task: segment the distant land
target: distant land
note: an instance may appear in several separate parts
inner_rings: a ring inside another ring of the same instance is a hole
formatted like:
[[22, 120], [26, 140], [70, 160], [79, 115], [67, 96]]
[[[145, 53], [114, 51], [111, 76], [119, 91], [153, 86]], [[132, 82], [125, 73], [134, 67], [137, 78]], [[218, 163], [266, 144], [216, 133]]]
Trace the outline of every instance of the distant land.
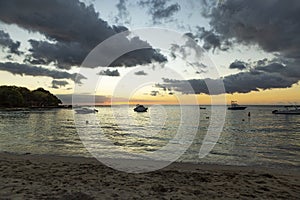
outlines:
[[42, 88], [40, 88], [31, 91], [25, 87], [9, 86], [3, 85], [5, 86], [0, 86], [0, 107], [3, 108], [30, 108], [59, 107], [60, 104], [62, 104], [62, 101], [54, 95], [52, 94], [48, 91]]

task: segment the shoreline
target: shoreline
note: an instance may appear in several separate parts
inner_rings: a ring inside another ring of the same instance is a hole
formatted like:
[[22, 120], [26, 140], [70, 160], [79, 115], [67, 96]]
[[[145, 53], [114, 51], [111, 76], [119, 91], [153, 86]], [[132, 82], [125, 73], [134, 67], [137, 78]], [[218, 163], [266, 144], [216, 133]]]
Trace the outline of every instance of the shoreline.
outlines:
[[4, 198], [31, 198], [36, 199], [43, 198], [66, 199], [129, 199], [133, 198], [158, 199], [168, 199], [172, 198], [177, 199], [222, 198], [262, 198], [297, 199], [300, 194], [300, 172], [287, 170], [272, 169], [260, 167], [218, 165], [212, 164], [173, 163], [165, 168], [152, 172], [137, 174], [131, 174], [114, 170], [104, 165], [94, 158], [58, 156], [50, 155], [36, 155], [28, 154], [24, 155], [9, 153], [0, 153], [0, 174], [3, 185], [0, 188], [0, 196]]
[[[262, 165], [235, 165], [214, 163], [194, 162], [183, 162], [175, 161], [160, 170], [184, 170], [188, 169], [193, 170], [197, 170], [200, 168], [205, 170], [209, 170], [212, 168], [216, 170], [226, 171], [235, 170], [247, 172], [253, 171], [265, 173], [263, 172], [269, 172], [280, 175], [295, 175], [300, 177], [300, 166], [298, 167], [293, 166], [293, 167], [288, 169], [283, 167], [287, 167], [289, 166], [279, 167], [270, 167]], [[64, 161], [62, 162], [79, 163], [86, 163], [106, 165], [100, 161], [96, 158], [92, 156], [69, 155], [47, 154], [35, 154], [27, 152], [19, 153], [21, 152], [14, 152], [0, 151], [0, 161], [4, 158], [15, 160], [22, 159], [27, 159], [35, 161], [55, 162], [59, 162]], [[118, 158], [120, 159], [112, 158], [102, 158], [100, 159], [107, 162], [111, 161], [113, 163], [114, 159], [115, 160], [131, 163], [130, 162], [144, 163], [148, 160], [138, 159], [132, 159]], [[152, 163], [162, 163], [165, 161], [149, 161]]]

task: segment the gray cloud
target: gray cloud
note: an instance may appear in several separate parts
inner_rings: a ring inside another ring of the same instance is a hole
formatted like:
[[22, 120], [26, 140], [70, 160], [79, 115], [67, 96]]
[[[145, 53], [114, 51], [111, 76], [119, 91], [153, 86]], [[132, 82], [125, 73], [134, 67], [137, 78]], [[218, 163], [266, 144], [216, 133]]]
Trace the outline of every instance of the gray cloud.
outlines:
[[64, 87], [69, 84], [67, 81], [61, 80], [63, 81], [57, 80], [53, 80], [52, 83], [52, 88], [57, 89], [61, 87]]
[[5, 47], [3, 48], [8, 48], [9, 51], [7, 52], [12, 53], [18, 55], [19, 55], [23, 52], [19, 51], [20, 43], [19, 41], [14, 42], [11, 38], [10, 35], [2, 30], [0, 30], [0, 46]]
[[152, 18], [154, 24], [161, 23], [162, 21], [163, 20], [170, 19], [174, 14], [180, 10], [180, 6], [178, 3], [170, 4], [172, 5], [167, 5], [167, 3], [171, 0], [140, 0], [138, 4], [143, 7], [149, 8], [148, 9], [148, 13], [151, 14]]
[[228, 40], [224, 40], [221, 36], [217, 34], [212, 30], [207, 30], [203, 27], [196, 26], [197, 30], [193, 33], [186, 33], [185, 35], [194, 39], [197, 43], [199, 39], [200, 40], [204, 42], [203, 43], [202, 47], [207, 50], [213, 49], [211, 50], [215, 51], [215, 49], [219, 49], [223, 51], [224, 51], [228, 50], [231, 45], [231, 44]]
[[118, 4], [116, 6], [118, 10], [118, 15], [115, 19], [117, 20], [115, 20], [117, 24], [123, 22], [121, 23], [130, 24], [131, 20], [129, 12], [127, 8], [127, 0], [119, 0]]
[[106, 69], [108, 70], [103, 70], [98, 73], [98, 75], [109, 76], [120, 76], [120, 74], [118, 70], [112, 70]]
[[[139, 49], [126, 53], [112, 62], [109, 66], [120, 66], [133, 67], [131, 66], [141, 65], [149, 63], [156, 62], [163, 63], [167, 61], [167, 58], [161, 54], [156, 50], [152, 49], [152, 47], [146, 42], [141, 41], [138, 37], [131, 38], [129, 43], [127, 42], [125, 43], [126, 47], [134, 49]], [[116, 43], [116, 45], [112, 44], [111, 49], [111, 50], [107, 49], [108, 53], [110, 52], [108, 51], [114, 51], [115, 48], [119, 48], [119, 47]], [[140, 47], [144, 48], [142, 49], [138, 48]], [[148, 47], [149, 48], [145, 48], [143, 47]], [[117, 41], [120, 42], [122, 41]]]
[[288, 58], [300, 58], [300, 41], [299, 37], [300, 33], [300, 23], [299, 25], [300, 14], [299, 9], [300, 5], [300, 1], [296, 0], [282, 1], [268, 1], [254, 0], [250, 1], [240, 0], [235, 0], [233, 1], [222, 1], [216, 6], [212, 8], [208, 16], [210, 19], [210, 24], [216, 33], [221, 35], [225, 39], [231, 39], [237, 42], [247, 44], [258, 44], [263, 49], [268, 52], [278, 52], [282, 55]]
[[29, 41], [32, 47], [28, 50], [32, 53], [30, 57], [27, 61], [32, 64], [50, 64], [52, 61], [57, 67], [65, 69], [70, 69], [72, 65], [73, 66], [80, 65], [83, 60], [84, 60], [85, 56], [85, 55], [89, 53], [84, 49], [82, 47], [80, 43], [74, 42], [64, 43], [66, 42], [58, 42], [54, 44], [46, 41], [42, 41], [30, 40]]
[[[32, 48], [30, 49], [33, 59], [27, 59], [27, 62], [35, 63], [40, 61], [48, 63], [53, 61], [61, 68], [69, 69], [72, 66], [79, 66], [87, 54], [97, 45], [109, 37], [127, 29], [126, 27], [118, 26], [109, 26], [107, 22], [99, 18], [99, 14], [94, 9], [92, 5], [87, 7], [83, 3], [76, 0], [46, 0], [42, 1], [34, 0], [27, 0], [26, 3], [21, 0], [12, 0], [8, 1], [0, 1], [0, 20], [8, 24], [15, 24], [27, 30], [34, 32], [39, 32], [47, 37], [52, 42], [38, 41], [31, 40]], [[165, 62], [166, 58], [153, 49], [150, 50], [142, 49], [137, 52], [129, 53], [121, 57], [118, 61], [113, 63], [118, 66], [130, 64], [132, 66], [139, 64], [145, 64], [154, 61], [161, 62]], [[127, 41], [128, 44], [132, 45], [136, 42], [140, 43], [145, 41], [137, 40], [131, 40], [124, 36], [121, 40]]]
[[[273, 53], [277, 57], [272, 60], [265, 59], [254, 62], [235, 61], [228, 67], [232, 69], [249, 70], [236, 74], [227, 76], [223, 79], [227, 93], [240, 92], [244, 93], [261, 89], [284, 88], [290, 87], [300, 80], [300, 41], [299, 37], [300, 33], [300, 23], [299, 25], [300, 14], [299, 9], [300, 5], [300, 1], [294, 0], [289, 0], [288, 2], [278, 1], [267, 1], [255, 0], [251, 1], [239, 0], [230, 1], [226, 0], [213, 3], [207, 1], [203, 4], [206, 8], [202, 10], [205, 16], [210, 20], [211, 30], [199, 29], [196, 34], [188, 34], [191, 36], [200, 38], [207, 35], [215, 35], [207, 41], [203, 37], [204, 43], [207, 43], [208, 49], [213, 48], [218, 48], [224, 44], [227, 48], [234, 44], [257, 45], [267, 52]], [[205, 93], [208, 93], [202, 83], [204, 82], [192, 81], [194, 86]]]
[[25, 64], [14, 63], [10, 62], [5, 62], [7, 63], [0, 63], [0, 70], [5, 71], [7, 71], [13, 74], [34, 76], [38, 76], [51, 77], [55, 79], [68, 79], [72, 80], [77, 83], [81, 83], [82, 78], [83, 79], [86, 79], [83, 75], [75, 73], [73, 74], [66, 72], [54, 70], [50, 70], [45, 68], [33, 66]]
[[148, 74], [142, 70], [140, 71], [138, 71], [133, 74], [138, 75], [144, 76]]
[[[220, 90], [209, 91], [206, 84], [207, 83], [214, 86], [220, 86], [220, 84], [224, 84], [226, 93], [247, 93], [252, 91], [256, 91], [277, 88], [288, 88], [297, 83], [300, 79], [300, 74], [298, 60], [288, 61], [282, 63], [271, 61], [264, 60], [265, 65], [252, 65], [256, 63], [251, 63], [245, 64], [250, 66], [249, 71], [242, 72], [235, 74], [226, 76], [221, 79], [202, 79], [180, 80], [164, 79], [164, 84], [157, 84], [156, 87], [161, 88], [166, 88], [186, 94], [194, 94], [192, 93], [201, 94], [199, 93], [214, 95], [220, 94], [224, 91]], [[193, 90], [190, 89], [189, 85], [192, 85]]]
[[300, 72], [299, 68], [300, 60], [298, 59], [294, 59], [290, 60], [285, 60], [277, 61], [276, 63], [276, 60], [264, 61], [266, 62], [265, 64], [267, 65], [261, 66], [263, 65], [251, 66], [257, 71], [261, 71], [269, 73], [277, 73], [287, 78], [295, 78], [299, 80], [300, 80]]
[[246, 68], [247, 64], [246, 63], [242, 61], [237, 60], [235, 61], [234, 62], [230, 64], [229, 68], [232, 69], [245, 70], [247, 67]]
[[150, 95], [152, 96], [156, 96], [161, 93], [158, 91], [154, 91], [156, 90], [152, 91], [151, 91]]
[[[200, 61], [204, 53], [203, 49], [191, 38], [186, 35], [183, 36], [187, 39], [183, 45], [173, 44], [172, 45], [170, 49], [171, 53], [171, 55], [174, 59], [179, 55], [183, 58], [181, 59], [186, 59], [190, 56], [191, 60], [195, 60], [195, 58], [197, 58], [196, 61], [198, 61], [192, 64], [196, 64], [199, 60]], [[201, 65], [200, 63], [198, 64], [202, 67], [207, 67], [202, 63]]]

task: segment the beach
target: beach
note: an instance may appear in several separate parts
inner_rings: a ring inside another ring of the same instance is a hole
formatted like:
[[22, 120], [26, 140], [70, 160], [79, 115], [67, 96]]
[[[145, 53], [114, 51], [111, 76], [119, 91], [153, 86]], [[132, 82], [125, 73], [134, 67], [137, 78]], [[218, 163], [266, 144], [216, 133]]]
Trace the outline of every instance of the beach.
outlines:
[[131, 174], [114, 170], [102, 164], [97, 160], [93, 158], [56, 156], [48, 155], [43, 155], [0, 153], [0, 199], [210, 199], [214, 198], [221, 199], [234, 199], [238, 198], [245, 199], [257, 198], [262, 199], [297, 199], [300, 195], [300, 173], [296, 171], [253, 167], [212, 165], [208, 164], [174, 163], [163, 169], [153, 172], [137, 174]]

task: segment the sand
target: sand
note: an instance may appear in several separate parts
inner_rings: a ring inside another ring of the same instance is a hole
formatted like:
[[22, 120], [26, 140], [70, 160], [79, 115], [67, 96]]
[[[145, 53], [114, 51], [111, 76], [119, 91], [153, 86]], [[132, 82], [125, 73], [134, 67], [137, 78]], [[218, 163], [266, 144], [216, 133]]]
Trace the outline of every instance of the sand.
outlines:
[[19, 155], [4, 153], [0, 153], [0, 199], [210, 199], [214, 198], [221, 199], [250, 199], [254, 198], [263, 199], [299, 199], [300, 195], [300, 175], [297, 171], [281, 170], [262, 168], [227, 166], [175, 163], [161, 170], [153, 172], [140, 174], [130, 174], [114, 170], [103, 165], [95, 159], [91, 158], [68, 157], [37, 155]]

